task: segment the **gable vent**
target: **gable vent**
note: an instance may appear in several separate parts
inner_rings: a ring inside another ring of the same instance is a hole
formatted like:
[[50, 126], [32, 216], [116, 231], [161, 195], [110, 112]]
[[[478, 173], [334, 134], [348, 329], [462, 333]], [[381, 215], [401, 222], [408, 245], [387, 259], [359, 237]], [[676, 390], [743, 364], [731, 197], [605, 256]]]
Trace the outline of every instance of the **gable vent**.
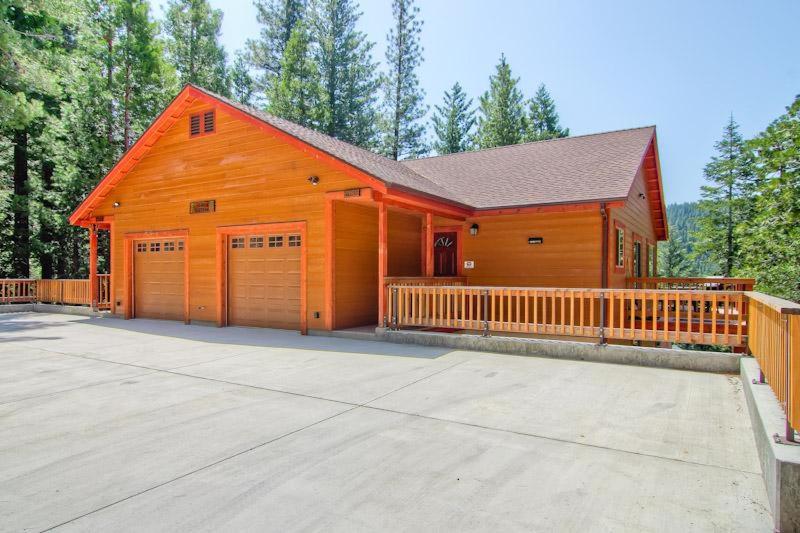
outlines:
[[212, 133], [215, 129], [215, 114], [213, 110], [209, 111], [206, 111], [203, 116], [204, 121], [203, 130], [204, 133]]
[[199, 201], [194, 201], [190, 202], [190, 208], [189, 210], [190, 214], [206, 213], [210, 213], [215, 211], [215, 200], [203, 200]]
[[190, 118], [190, 135], [193, 136], [199, 135], [201, 131], [200, 115], [192, 115]]

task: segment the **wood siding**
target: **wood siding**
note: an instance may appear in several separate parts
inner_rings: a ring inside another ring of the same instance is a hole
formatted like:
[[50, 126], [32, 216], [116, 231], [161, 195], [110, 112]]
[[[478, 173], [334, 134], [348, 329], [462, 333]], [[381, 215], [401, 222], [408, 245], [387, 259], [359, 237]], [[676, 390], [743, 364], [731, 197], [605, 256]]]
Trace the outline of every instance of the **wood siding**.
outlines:
[[388, 276], [422, 276], [421, 244], [422, 234], [422, 222], [419, 215], [408, 214], [403, 212], [390, 210], [388, 214]]
[[[649, 203], [646, 197], [647, 192], [643, 172], [640, 171], [635, 179], [628, 198], [624, 207], [610, 209], [609, 222], [609, 288], [626, 288], [626, 277], [633, 277], [633, 251], [634, 233], [637, 239], [641, 238], [642, 248], [643, 274], [648, 263], [647, 250], [647, 244], [656, 244]], [[615, 268], [616, 242], [615, 221], [624, 226], [625, 236], [625, 264], [623, 269]], [[640, 195], [646, 195], [643, 199]], [[655, 248], [657, 256], [657, 245]]]
[[[558, 213], [539, 213], [485, 217], [468, 219], [464, 224], [436, 217], [435, 226], [460, 225], [463, 229], [459, 237], [463, 243], [463, 261], [475, 261], [474, 269], [463, 269], [461, 274], [467, 278], [470, 285], [550, 287], [600, 287], [601, 281], [600, 266], [602, 262], [601, 239], [601, 218], [599, 210]], [[469, 228], [474, 222], [479, 225], [478, 236], [469, 235]], [[545, 241], [541, 244], [528, 244], [528, 237], [542, 237]]]
[[[112, 245], [112, 273], [116, 279], [114, 297], [116, 301], [123, 301], [123, 240], [126, 233], [159, 230], [188, 229], [191, 247], [190, 284], [190, 320], [213, 322], [216, 316], [215, 231], [218, 226], [306, 220], [308, 225], [308, 270], [307, 274], [308, 328], [323, 328], [324, 225], [323, 218], [326, 191], [349, 189], [361, 185], [357, 181], [280, 140], [267, 135], [251, 124], [234, 118], [218, 109], [216, 115], [216, 133], [194, 138], [189, 138], [189, 115], [211, 108], [207, 103], [193, 104], [156, 144], [150, 152], [98, 207], [94, 215], [114, 217], [114, 241]], [[215, 213], [188, 214], [191, 200], [216, 200]], [[319, 185], [313, 187], [307, 180], [312, 174], [320, 177]], [[111, 207], [114, 201], [121, 203], [118, 208]], [[315, 312], [320, 312], [320, 318], [313, 318]]]
[[376, 324], [376, 315], [378, 292], [378, 242], [377, 209], [369, 205], [336, 201], [334, 205], [335, 215], [335, 256], [336, 260], [334, 285], [335, 329]]

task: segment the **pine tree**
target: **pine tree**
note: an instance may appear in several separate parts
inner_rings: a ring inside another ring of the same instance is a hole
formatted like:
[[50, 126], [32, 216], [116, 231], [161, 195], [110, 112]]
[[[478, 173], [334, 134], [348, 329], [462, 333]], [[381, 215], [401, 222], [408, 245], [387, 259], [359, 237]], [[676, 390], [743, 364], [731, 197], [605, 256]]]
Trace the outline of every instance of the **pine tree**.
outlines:
[[504, 55], [501, 55], [500, 62], [496, 67], [496, 73], [490, 77], [490, 89], [480, 99], [477, 140], [478, 146], [482, 148], [488, 148], [516, 144], [522, 141], [525, 133], [526, 125], [523, 103], [523, 96], [518, 87], [519, 79], [513, 77], [510, 67]]
[[312, 39], [316, 43], [314, 59], [319, 68], [322, 96], [319, 110], [320, 130], [332, 136], [368, 149], [376, 148], [376, 93], [379, 83], [371, 53], [374, 43], [367, 41], [366, 35], [355, 28], [360, 15], [356, 5], [350, 0], [315, 0], [311, 27]]
[[305, 18], [307, 7], [307, 0], [253, 0], [257, 11], [257, 21], [262, 25], [259, 37], [255, 39], [248, 39], [246, 43], [247, 53], [246, 57], [250, 65], [256, 73], [255, 82], [256, 91], [262, 95], [268, 91], [273, 79], [280, 74], [281, 64], [286, 47], [296, 24]]
[[701, 187], [702, 200], [699, 204], [699, 230], [697, 236], [697, 252], [708, 254], [709, 259], [718, 265], [719, 274], [730, 277], [740, 265], [739, 244], [735, 231], [737, 225], [743, 221], [743, 189], [750, 180], [751, 168], [745, 149], [745, 144], [738, 130], [738, 126], [732, 115], [724, 130], [722, 139], [714, 145], [718, 154], [706, 166], [704, 171], [705, 179], [709, 184]]
[[800, 208], [800, 96], [797, 96], [785, 113], [748, 144], [756, 160], [754, 165], [758, 190], [754, 202], [754, 217], [741, 226], [743, 273], [755, 276], [759, 290], [800, 302]]
[[[29, 277], [31, 268], [30, 261], [33, 242], [31, 232], [32, 191], [31, 164], [35, 159], [36, 138], [44, 126], [52, 109], [48, 102], [57, 97], [58, 87], [53, 72], [57, 65], [57, 58], [65, 43], [61, 18], [65, 5], [41, 3], [14, 2], [3, 4], [0, 14], [0, 112], [0, 132], [11, 140], [7, 147], [11, 153], [9, 159], [13, 188], [6, 197], [11, 213], [11, 239], [3, 239], [2, 254], [8, 258], [9, 264], [0, 270], [15, 277]], [[8, 227], [6, 220], [2, 227]]]
[[246, 105], [253, 105], [255, 86], [254, 81], [249, 71], [244, 55], [241, 51], [237, 51], [235, 55], [235, 59], [232, 66], [229, 71], [229, 76], [231, 92], [232, 97], [237, 101]]
[[475, 112], [472, 108], [472, 100], [467, 98], [460, 84], [456, 82], [450, 91], [445, 91], [442, 105], [435, 106], [435, 112], [432, 118], [433, 127], [436, 138], [433, 143], [434, 149], [439, 155], [466, 151], [472, 147], [472, 130], [476, 122]]
[[309, 32], [304, 22], [300, 22], [295, 27], [286, 48], [281, 64], [280, 72], [275, 79], [268, 92], [268, 111], [276, 115], [308, 127], [315, 127], [318, 123], [318, 114], [321, 95], [321, 88], [318, 82], [318, 68], [311, 55], [311, 45]]
[[538, 88], [536, 93], [529, 103], [529, 111], [527, 127], [525, 138], [526, 141], [535, 141], [565, 137], [569, 135], [569, 129], [562, 128], [559, 123], [559, 118], [554, 101], [543, 83]]
[[422, 49], [419, 40], [423, 22], [418, 19], [419, 9], [412, 0], [393, 0], [392, 5], [394, 24], [387, 36], [387, 45], [386, 58], [389, 72], [383, 77], [384, 101], [385, 110], [381, 122], [383, 152], [389, 157], [396, 160], [407, 157], [418, 157], [427, 151], [423, 137], [425, 127], [419, 122], [427, 112], [423, 102], [425, 93], [419, 86], [416, 70], [422, 62]]
[[224, 95], [229, 94], [228, 82], [226, 74], [226, 53], [219, 40], [223, 15], [221, 10], [211, 8], [207, 0], [170, 0], [166, 9], [164, 28], [167, 37], [166, 46], [169, 59], [177, 72], [180, 84], [191, 83]]

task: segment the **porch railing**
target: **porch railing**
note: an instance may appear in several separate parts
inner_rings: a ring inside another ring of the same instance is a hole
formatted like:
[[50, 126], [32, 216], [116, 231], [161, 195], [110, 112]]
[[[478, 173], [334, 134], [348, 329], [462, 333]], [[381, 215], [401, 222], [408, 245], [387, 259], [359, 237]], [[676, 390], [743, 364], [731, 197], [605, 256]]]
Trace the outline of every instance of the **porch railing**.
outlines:
[[634, 277], [626, 279], [626, 287], [630, 289], [656, 289], [679, 290], [711, 290], [718, 291], [722, 290], [733, 291], [752, 291], [755, 285], [755, 280], [751, 278], [709, 277]]
[[755, 292], [747, 292], [750, 303], [748, 348], [759, 363], [764, 380], [769, 384], [785, 411], [788, 424], [786, 434], [787, 440], [794, 440], [794, 433], [791, 428], [800, 428], [800, 305], [789, 301]]
[[747, 298], [743, 292], [723, 291], [716, 292], [693, 291], [504, 287], [391, 285], [388, 289], [389, 324], [393, 327], [421, 327], [522, 333], [579, 337], [599, 337], [622, 340], [745, 346], [747, 333]]
[[397, 276], [384, 277], [384, 282], [386, 285], [411, 286], [456, 286], [467, 285], [467, 278], [459, 276], [439, 277], [427, 277]]
[[[0, 284], [0, 304], [23, 303], [50, 303], [64, 305], [92, 306], [90, 279], [49, 279], [45, 280], [27, 279], [1, 279]], [[98, 291], [97, 308], [102, 309], [110, 309], [110, 274], [98, 274]]]

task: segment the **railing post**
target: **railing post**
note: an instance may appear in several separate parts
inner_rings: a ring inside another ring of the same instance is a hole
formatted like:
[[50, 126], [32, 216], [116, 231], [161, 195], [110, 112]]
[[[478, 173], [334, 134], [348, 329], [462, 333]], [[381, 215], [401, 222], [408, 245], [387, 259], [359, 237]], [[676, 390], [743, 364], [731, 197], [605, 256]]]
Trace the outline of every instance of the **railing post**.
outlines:
[[793, 429], [790, 422], [791, 401], [792, 397], [791, 390], [791, 352], [789, 321], [787, 315], [782, 315], [783, 332], [784, 340], [784, 348], [786, 359], [786, 367], [785, 371], [786, 379], [786, 400], [785, 413], [786, 417], [785, 438], [788, 442], [796, 443], [794, 427]]
[[600, 335], [600, 345], [606, 344], [605, 331], [604, 331], [606, 324], [606, 306], [605, 293], [600, 291], [600, 329], [599, 327]]
[[393, 330], [399, 330], [398, 311], [398, 287], [392, 287], [392, 305], [391, 314], [392, 312], [391, 325]]
[[488, 338], [489, 334], [488, 310], [489, 300], [489, 289], [483, 289], [483, 336]]

